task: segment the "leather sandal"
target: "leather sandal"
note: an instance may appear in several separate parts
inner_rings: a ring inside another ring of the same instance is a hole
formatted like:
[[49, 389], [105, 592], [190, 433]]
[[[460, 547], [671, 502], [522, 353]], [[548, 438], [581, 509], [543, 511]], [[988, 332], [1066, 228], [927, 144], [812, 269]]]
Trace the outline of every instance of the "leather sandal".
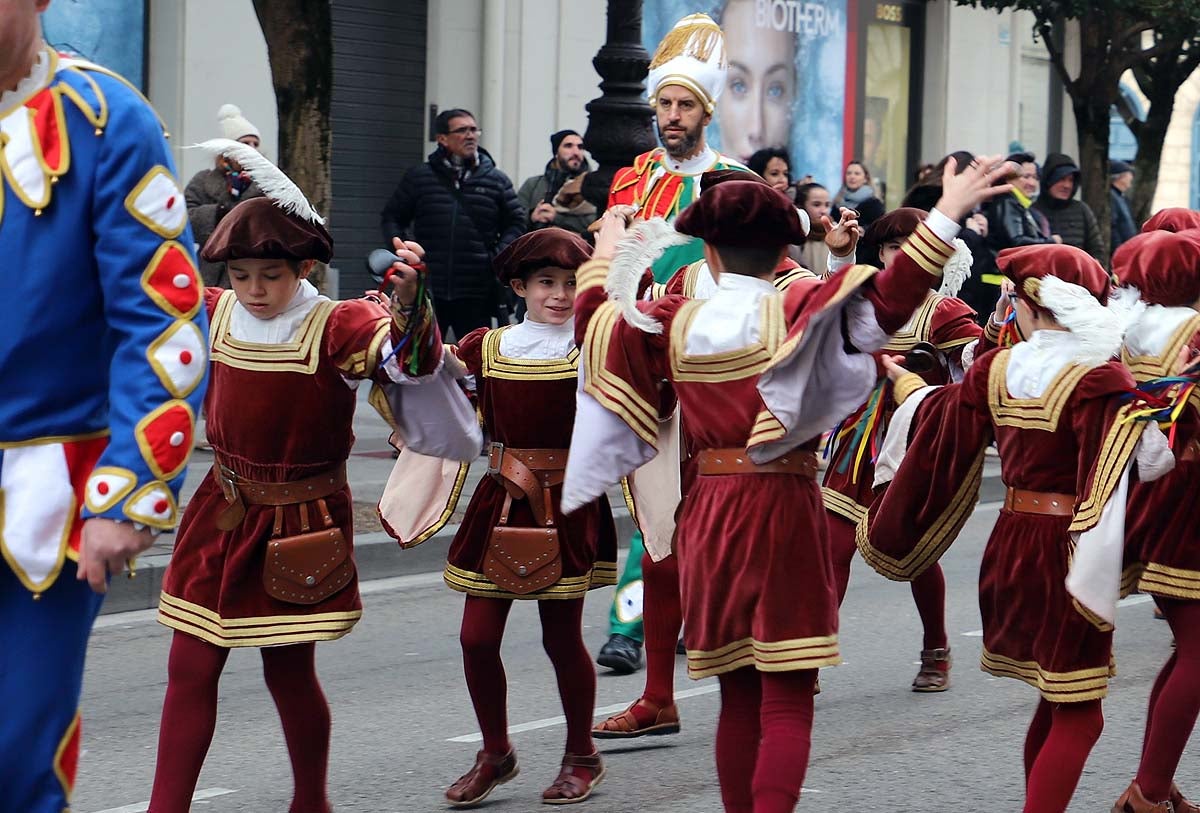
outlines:
[[456, 807], [467, 807], [475, 805], [484, 800], [497, 785], [508, 782], [518, 775], [519, 769], [514, 749], [510, 749], [507, 754], [498, 757], [481, 750], [477, 753], [474, 766], [447, 789], [445, 797], [450, 805]]
[[1190, 801], [1184, 797], [1177, 785], [1172, 784], [1169, 797], [1174, 809], [1174, 813], [1200, 813], [1200, 806]]
[[[542, 793], [542, 803], [547, 804], [560, 805], [580, 803], [589, 798], [595, 788], [605, 776], [605, 771], [599, 752], [588, 755], [565, 754], [560, 771], [555, 781]], [[590, 772], [590, 780], [586, 778], [587, 773], [581, 775], [576, 771], [580, 768]]]
[[[592, 731], [592, 737], [600, 739], [619, 739], [676, 734], [681, 730], [677, 706], [672, 704], [663, 708], [641, 697], [627, 709], [608, 718], [595, 726]], [[643, 724], [633, 710], [638, 706], [653, 716], [651, 722]]]
[[946, 647], [933, 649], [922, 650], [920, 655], [921, 661], [920, 669], [912, 684], [912, 690], [916, 692], [929, 693], [946, 691], [950, 686], [950, 671], [952, 663], [950, 649]]
[[1110, 813], [1172, 813], [1179, 808], [1174, 808], [1171, 802], [1166, 800], [1156, 803], [1151, 802], [1145, 798], [1135, 780], [1130, 785], [1120, 797], [1113, 807]]

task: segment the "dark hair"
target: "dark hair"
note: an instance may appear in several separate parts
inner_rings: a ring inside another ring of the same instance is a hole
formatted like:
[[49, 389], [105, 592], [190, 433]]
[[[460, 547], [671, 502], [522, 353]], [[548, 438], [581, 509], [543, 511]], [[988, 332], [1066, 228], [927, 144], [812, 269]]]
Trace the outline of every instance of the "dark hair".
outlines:
[[865, 163], [865, 162], [859, 159], [852, 159], [846, 163], [843, 172], [842, 180], [844, 185], [845, 170], [854, 165], [858, 165], [862, 170], [866, 179], [865, 185], [873, 185], [873, 181], [870, 172]]
[[972, 153], [960, 150], [951, 153], [943, 157], [925, 177], [907, 190], [901, 202], [901, 206], [922, 209], [929, 212], [942, 194], [942, 177], [950, 158], [954, 158], [956, 162], [955, 174], [962, 174], [975, 158]]
[[816, 189], [822, 189], [828, 191], [824, 185], [814, 182], [800, 185], [796, 187], [796, 205], [801, 208], [805, 206], [810, 192]]
[[765, 177], [765, 171], [771, 159], [777, 158], [783, 161], [787, 166], [790, 181], [791, 160], [785, 148], [779, 147], [768, 147], [756, 151], [747, 161], [747, 168], [759, 175]]
[[757, 276], [773, 270], [778, 260], [783, 246], [755, 246], [749, 247], [714, 245], [713, 247], [719, 256], [725, 271], [729, 273], [748, 276]]
[[1033, 163], [1036, 165], [1036, 160], [1034, 155], [1030, 152], [1016, 152], [1007, 156], [1005, 160], [1016, 164]]
[[465, 117], [475, 118], [473, 114], [467, 110], [459, 108], [453, 108], [440, 112], [435, 119], [434, 125], [436, 134], [448, 134], [450, 130], [449, 126], [451, 119]]

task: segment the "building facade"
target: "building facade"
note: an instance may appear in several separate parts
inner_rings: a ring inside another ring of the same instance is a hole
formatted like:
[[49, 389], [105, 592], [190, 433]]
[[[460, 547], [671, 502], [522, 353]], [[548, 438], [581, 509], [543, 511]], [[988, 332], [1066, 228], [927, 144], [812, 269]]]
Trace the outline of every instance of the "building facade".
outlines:
[[[1077, 152], [1071, 109], [1027, 12], [994, 12], [957, 6], [947, 0], [643, 0], [643, 34], [648, 51], [676, 18], [696, 10], [711, 13], [727, 32], [732, 74], [711, 134], [721, 150], [738, 158], [762, 146], [783, 145], [792, 153], [793, 175], [810, 174], [833, 190], [840, 186], [840, 168], [851, 158], [865, 160], [889, 206], [897, 205], [918, 167], [956, 149], [1005, 154], [1015, 142], [1041, 157], [1052, 151]], [[550, 155], [548, 134], [565, 127], [585, 132], [587, 102], [600, 94], [592, 59], [605, 40], [607, 3], [597, 0], [332, 0], [334, 62], [332, 223], [343, 294], [354, 295], [368, 283], [363, 257], [380, 244], [378, 212], [407, 167], [424, 159], [434, 146], [432, 122], [439, 109], [461, 107], [474, 111], [483, 131], [482, 144], [515, 183], [542, 170]], [[277, 120], [265, 43], [250, 0], [103, 0], [109, 18], [129, 17], [120, 42], [141, 47], [142, 85], [170, 127], [178, 164], [185, 180], [213, 159], [186, 146], [217, 135], [216, 110], [232, 102], [263, 132], [263, 153], [275, 159]], [[1200, 79], [1194, 76], [1180, 92], [1164, 155], [1156, 206], [1200, 206]], [[93, 24], [70, 25], [71, 5], [59, 4], [59, 19], [47, 31], [91, 31]], [[55, 43], [83, 51], [113, 44], [114, 31], [92, 41]], [[1113, 142], [1113, 156], [1127, 158], [1131, 143], [1118, 127]], [[1070, 59], [1072, 33], [1065, 35]]]

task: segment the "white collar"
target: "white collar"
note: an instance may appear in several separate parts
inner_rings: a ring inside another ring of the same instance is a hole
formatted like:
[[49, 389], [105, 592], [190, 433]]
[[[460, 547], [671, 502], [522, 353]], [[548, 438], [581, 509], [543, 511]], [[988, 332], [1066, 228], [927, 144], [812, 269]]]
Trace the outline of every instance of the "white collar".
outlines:
[[304, 279], [300, 281], [297, 291], [285, 309], [274, 317], [264, 320], [255, 316], [242, 306], [240, 302], [235, 302], [230, 318], [230, 334], [235, 339], [246, 342], [265, 344], [274, 344], [285, 343], [292, 340], [298, 328], [314, 307], [322, 301], [327, 301], [308, 280]]
[[1192, 307], [1182, 306], [1169, 307], [1160, 305], [1148, 305], [1142, 315], [1129, 329], [1125, 337], [1126, 348], [1132, 356], [1159, 356], [1168, 345], [1175, 332], [1184, 322], [1199, 314]]
[[757, 292], [761, 294], [776, 293], [777, 290], [772, 282], [755, 277], [739, 274], [721, 273], [717, 283], [718, 290], [722, 292], [751, 293]]
[[1085, 352], [1080, 338], [1068, 331], [1048, 330], [1038, 330], [1025, 340], [1016, 344], [1011, 351], [1006, 373], [1006, 386], [1011, 396], [1018, 398], [1039, 398], [1044, 394], [1049, 385], [1065, 367], [1072, 363], [1080, 363], [1079, 356]]
[[527, 313], [523, 321], [503, 331], [500, 342], [500, 354], [511, 358], [550, 359], [566, 357], [574, 346], [574, 318], [560, 325], [539, 322], [531, 319]]
[[51, 53], [47, 46], [43, 46], [38, 52], [29, 74], [17, 83], [14, 89], [0, 93], [0, 117], [4, 116], [19, 105], [23, 104], [37, 92], [48, 85], [50, 77]]
[[678, 175], [695, 176], [711, 169], [717, 163], [718, 155], [707, 144], [700, 152], [693, 156], [679, 161], [672, 157], [664, 150], [662, 161], [664, 167], [669, 171]]

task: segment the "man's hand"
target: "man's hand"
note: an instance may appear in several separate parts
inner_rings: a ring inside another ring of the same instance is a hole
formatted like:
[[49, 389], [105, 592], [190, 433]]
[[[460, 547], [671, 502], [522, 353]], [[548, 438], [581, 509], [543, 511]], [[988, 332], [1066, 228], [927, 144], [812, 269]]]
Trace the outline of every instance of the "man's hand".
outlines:
[[530, 215], [530, 220], [535, 223], [542, 224], [548, 224], [553, 223], [556, 218], [556, 210], [552, 204], [546, 202], [542, 202], [538, 204]]
[[977, 212], [967, 219], [965, 226], [982, 237], [986, 237], [988, 233], [988, 221], [986, 215]]
[[1008, 183], [999, 183], [1012, 173], [1011, 163], [1001, 160], [1001, 156], [982, 156], [977, 158], [961, 173], [956, 174], [957, 166], [954, 158], [948, 158], [942, 179], [942, 195], [934, 207], [955, 222], [961, 222], [980, 204], [994, 197], [1009, 193], [1013, 186]]
[[886, 372], [887, 376], [893, 383], [905, 375], [911, 372], [901, 365], [906, 358], [902, 355], [882, 355], [881, 362]]
[[828, 215], [823, 215], [820, 220], [826, 232], [824, 242], [832, 254], [838, 257], [846, 257], [853, 253], [863, 232], [858, 223], [858, 213], [854, 210], [840, 206], [839, 221], [835, 225]]
[[601, 218], [592, 258], [602, 260], [611, 260], [615, 253], [616, 246], [624, 237], [631, 219], [636, 211], [634, 207], [626, 205], [618, 205], [608, 208]]
[[392, 295], [393, 307], [407, 308], [414, 302], [417, 293], [419, 274], [415, 267], [423, 262], [425, 251], [419, 243], [412, 241], [404, 241], [397, 237], [393, 237], [394, 252], [403, 260], [393, 263], [389, 280], [393, 288]]
[[120, 574], [128, 563], [153, 544], [153, 532], [147, 528], [139, 530], [132, 522], [120, 522], [104, 518], [91, 518], [83, 522], [76, 579], [88, 581], [92, 589], [99, 594], [107, 593], [107, 576]]

